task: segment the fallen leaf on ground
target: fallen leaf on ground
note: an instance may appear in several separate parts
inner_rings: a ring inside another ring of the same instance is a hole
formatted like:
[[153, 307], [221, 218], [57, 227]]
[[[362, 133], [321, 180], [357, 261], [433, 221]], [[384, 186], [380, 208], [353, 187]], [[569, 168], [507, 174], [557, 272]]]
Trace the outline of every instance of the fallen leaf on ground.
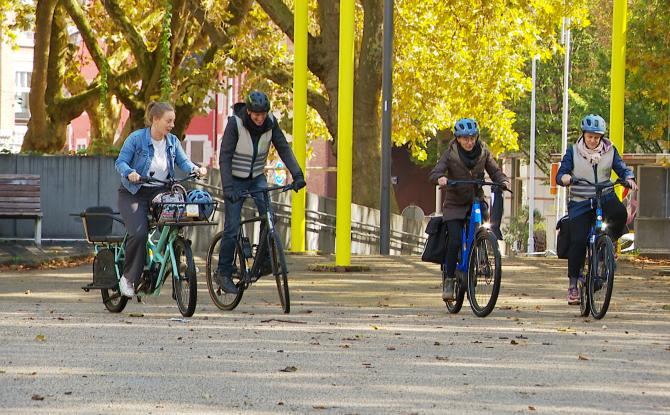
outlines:
[[286, 368], [282, 369], [279, 370], [282, 372], [296, 372], [298, 370], [297, 367], [293, 366], [287, 366]]
[[578, 360], [589, 360], [589, 358], [586, 358], [588, 357], [582, 355], [578, 355]]
[[513, 340], [511, 340], [510, 344], [514, 345], [518, 345], [519, 343], [517, 341]]
[[31, 399], [34, 400], [41, 401], [45, 399], [43, 396], [37, 394], [33, 394], [35, 395], [32, 395]]
[[144, 317], [144, 314], [142, 313], [129, 313], [128, 316], [131, 317]]
[[446, 356], [435, 356], [436, 360], [444, 361], [448, 361], [448, 357]]
[[534, 411], [537, 409], [533, 406], [528, 406], [528, 408], [530, 411]]
[[35, 338], [36, 341], [40, 342], [44, 342], [46, 340], [46, 336], [42, 334], [38, 334]]

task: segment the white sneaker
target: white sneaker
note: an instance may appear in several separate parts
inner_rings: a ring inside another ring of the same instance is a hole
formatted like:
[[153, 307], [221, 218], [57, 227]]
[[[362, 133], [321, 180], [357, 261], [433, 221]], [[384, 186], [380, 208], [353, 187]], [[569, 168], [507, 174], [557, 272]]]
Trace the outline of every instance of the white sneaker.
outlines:
[[121, 294], [126, 297], [132, 298], [135, 294], [135, 290], [134, 289], [133, 284], [128, 281], [125, 276], [122, 276], [119, 282], [119, 286]]

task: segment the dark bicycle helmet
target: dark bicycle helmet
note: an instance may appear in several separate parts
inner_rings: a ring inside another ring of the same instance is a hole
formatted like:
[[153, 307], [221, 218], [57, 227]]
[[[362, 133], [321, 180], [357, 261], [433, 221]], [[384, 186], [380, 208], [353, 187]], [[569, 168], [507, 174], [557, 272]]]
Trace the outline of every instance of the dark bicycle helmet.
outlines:
[[246, 98], [247, 109], [252, 112], [259, 112], [257, 113], [265, 112], [269, 112], [270, 108], [271, 108], [270, 103], [268, 96], [264, 93], [259, 91], [252, 91]]
[[462, 118], [455, 123], [454, 130], [454, 134], [456, 137], [469, 136], [479, 136], [479, 129], [477, 123], [474, 119], [468, 118]]
[[187, 203], [199, 204], [200, 215], [201, 219], [208, 219], [211, 215], [214, 208], [213, 204], [213, 200], [210, 194], [206, 191], [198, 189], [193, 189], [188, 192], [187, 197]]
[[581, 124], [581, 128], [582, 132], [588, 132], [605, 135], [606, 130], [606, 123], [604, 119], [599, 115], [589, 114], [582, 119]]

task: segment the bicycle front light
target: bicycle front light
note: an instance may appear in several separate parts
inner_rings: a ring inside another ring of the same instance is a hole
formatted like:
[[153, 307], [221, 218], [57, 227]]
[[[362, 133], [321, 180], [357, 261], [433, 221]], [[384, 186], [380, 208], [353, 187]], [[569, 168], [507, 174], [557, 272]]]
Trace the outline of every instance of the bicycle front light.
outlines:
[[601, 222], [601, 230], [604, 231], [607, 229], [608, 225], [607, 223], [603, 222]]
[[481, 226], [487, 229], [490, 229], [491, 227], [491, 226], [490, 222], [486, 222], [481, 225]]

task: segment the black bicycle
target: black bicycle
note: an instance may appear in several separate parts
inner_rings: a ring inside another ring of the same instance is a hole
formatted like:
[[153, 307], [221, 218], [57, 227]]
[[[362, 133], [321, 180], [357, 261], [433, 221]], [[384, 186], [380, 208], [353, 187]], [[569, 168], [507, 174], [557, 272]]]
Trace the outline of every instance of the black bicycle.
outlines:
[[[288, 282], [288, 272], [283, 245], [280, 236], [275, 228], [274, 215], [270, 198], [270, 193], [274, 191], [286, 192], [293, 189], [293, 184], [269, 187], [264, 189], [251, 192], [247, 191], [242, 194], [242, 201], [258, 193], [263, 193], [263, 199], [266, 209], [265, 215], [241, 221], [240, 228], [236, 239], [234, 257], [234, 263], [237, 272], [233, 273], [233, 281], [239, 290], [237, 294], [227, 294], [214, 278], [214, 274], [218, 266], [220, 248], [223, 232], [217, 233], [211, 241], [206, 262], [206, 276], [209, 293], [212, 300], [217, 307], [222, 310], [233, 310], [241, 301], [244, 291], [263, 276], [272, 274], [275, 278], [282, 309], [286, 313], [290, 313], [290, 304]], [[244, 225], [261, 221], [261, 231], [258, 244], [252, 245], [244, 230]]]
[[606, 225], [603, 220], [602, 204], [601, 200], [603, 192], [618, 185], [629, 187], [628, 183], [624, 180], [620, 179], [614, 182], [609, 181], [595, 183], [582, 179], [574, 179], [572, 184], [587, 184], [595, 187], [596, 194], [595, 198], [596, 206], [595, 220], [589, 232], [587, 248], [587, 254], [584, 269], [578, 280], [578, 286], [580, 298], [580, 313], [584, 318], [590, 314], [596, 319], [602, 319], [608, 310], [613, 290], [615, 267], [615, 253], [614, 242], [606, 229]]

